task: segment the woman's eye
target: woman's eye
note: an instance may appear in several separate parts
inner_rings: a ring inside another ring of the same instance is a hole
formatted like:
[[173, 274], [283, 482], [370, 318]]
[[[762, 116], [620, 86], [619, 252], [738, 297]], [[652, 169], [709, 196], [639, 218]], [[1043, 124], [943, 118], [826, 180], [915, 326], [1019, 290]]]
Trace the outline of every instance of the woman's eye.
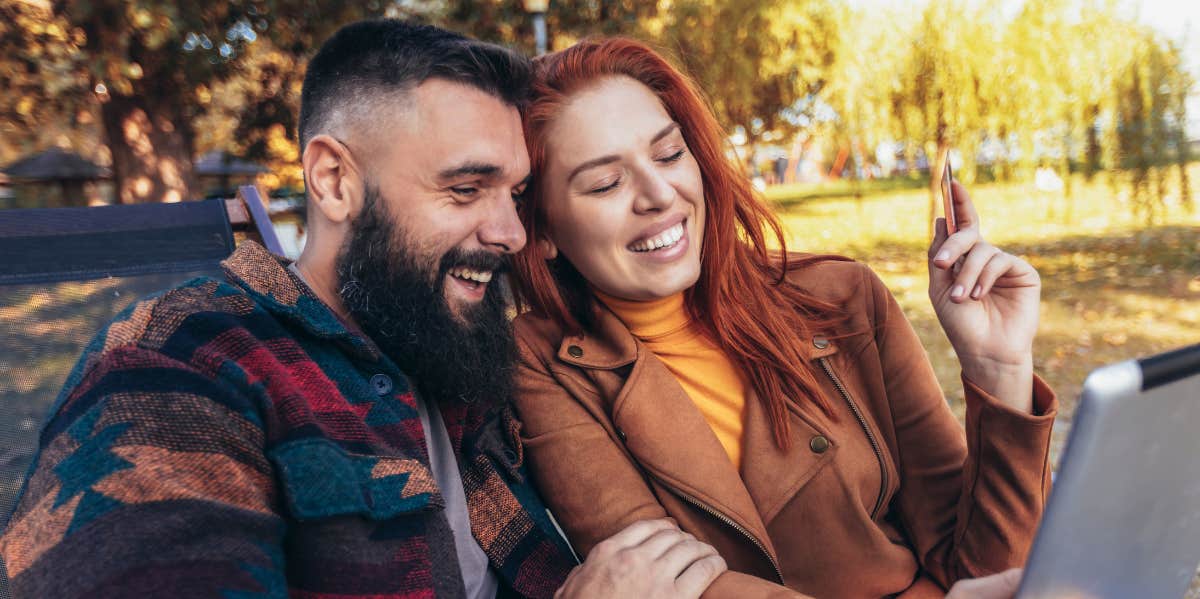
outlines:
[[685, 152], [685, 149], [681, 149], [668, 156], [658, 159], [659, 162], [664, 163], [672, 163], [676, 162], [682, 158]]
[[609, 184], [599, 187], [594, 188], [588, 191], [589, 194], [598, 195], [612, 190], [616, 188], [619, 184], [621, 180], [619, 178], [614, 180]]

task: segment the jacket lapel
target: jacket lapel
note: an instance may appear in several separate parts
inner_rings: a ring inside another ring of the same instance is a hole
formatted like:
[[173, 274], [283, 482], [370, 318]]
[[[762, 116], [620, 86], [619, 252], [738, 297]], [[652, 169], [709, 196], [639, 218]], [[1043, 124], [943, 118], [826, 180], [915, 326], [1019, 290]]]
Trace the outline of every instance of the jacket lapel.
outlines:
[[[829, 463], [838, 450], [841, 440], [831, 435], [828, 422], [815, 416], [819, 410], [806, 398], [797, 398], [787, 403], [790, 431], [790, 447], [784, 451], [776, 445], [770, 421], [758, 397], [751, 391], [747, 394], [743, 436], [743, 452], [741, 477], [764, 523], [769, 524], [780, 511], [810, 479]], [[837, 352], [836, 347], [832, 342], [823, 342], [824, 348], [814, 348], [810, 357], [813, 361]], [[824, 376], [817, 367], [815, 372], [819, 378]]]
[[632, 335], [612, 313], [601, 307], [597, 309], [597, 334], [566, 337], [557, 355], [565, 362], [591, 370], [612, 370], [633, 364], [611, 407], [611, 420], [627, 448], [649, 475], [674, 492], [717, 512], [752, 534], [774, 555], [763, 521], [740, 476], [707, 421], [666, 366]]

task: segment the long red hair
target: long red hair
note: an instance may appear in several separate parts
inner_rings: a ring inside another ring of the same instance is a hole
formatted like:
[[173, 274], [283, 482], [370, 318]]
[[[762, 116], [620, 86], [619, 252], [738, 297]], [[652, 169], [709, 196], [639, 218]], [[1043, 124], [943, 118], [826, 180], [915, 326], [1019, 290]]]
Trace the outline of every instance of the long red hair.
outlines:
[[[545, 131], [576, 91], [601, 78], [625, 75], [651, 88], [680, 129], [702, 172], [706, 214], [701, 253], [701, 274], [696, 284], [685, 292], [685, 304], [693, 318], [743, 372], [769, 414], [777, 446], [788, 448], [787, 401], [802, 402], [805, 397], [832, 418], [831, 402], [820, 391], [806, 352], [814, 332], [829, 330], [844, 318], [836, 307], [805, 294], [784, 280], [788, 271], [828, 256], [789, 260], [782, 226], [767, 204], [754, 193], [745, 174], [723, 153], [723, 131], [696, 85], [651, 48], [630, 38], [587, 39], [568, 49], [535, 59], [534, 96], [524, 112], [524, 132], [535, 177], [520, 211], [529, 243], [514, 259], [514, 293], [519, 309], [528, 309], [552, 319], [570, 333], [585, 332], [592, 319], [592, 297], [583, 278], [561, 255], [548, 263], [536, 244], [546, 233], [545, 198], [536, 177], [547, 165]], [[779, 252], [767, 249], [768, 235], [777, 242]]]

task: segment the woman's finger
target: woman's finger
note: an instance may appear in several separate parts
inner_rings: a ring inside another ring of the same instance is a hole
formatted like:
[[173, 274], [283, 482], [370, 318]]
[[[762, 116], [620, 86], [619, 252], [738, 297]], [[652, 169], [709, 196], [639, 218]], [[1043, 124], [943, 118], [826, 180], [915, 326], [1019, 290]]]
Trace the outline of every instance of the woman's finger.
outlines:
[[933, 265], [941, 269], [950, 269], [962, 257], [970, 252], [977, 244], [982, 242], [978, 229], [974, 227], [966, 229], [961, 229], [947, 238], [936, 250], [933, 260]]
[[928, 259], [932, 261], [935, 256], [937, 251], [945, 241], [948, 236], [945, 218], [939, 217], [934, 220], [934, 236], [929, 245], [927, 254]]
[[937, 290], [944, 288], [950, 284], [954, 276], [950, 270], [942, 268], [934, 262], [936, 254], [948, 237], [945, 219], [938, 217], [934, 223], [934, 235], [927, 252], [928, 260], [927, 264], [929, 273], [931, 295]]
[[978, 300], [989, 292], [998, 280], [1014, 268], [1016, 258], [1002, 251], [997, 251], [986, 264], [982, 270], [976, 284], [972, 289], [971, 298]]
[[981, 273], [992, 258], [1000, 251], [986, 242], [980, 242], [974, 246], [966, 256], [958, 273], [950, 293], [951, 300], [957, 302], [965, 301], [975, 288]]
[[975, 206], [966, 188], [955, 179], [951, 184], [953, 192], [953, 203], [957, 227], [960, 229], [967, 228], [979, 228], [979, 217]]

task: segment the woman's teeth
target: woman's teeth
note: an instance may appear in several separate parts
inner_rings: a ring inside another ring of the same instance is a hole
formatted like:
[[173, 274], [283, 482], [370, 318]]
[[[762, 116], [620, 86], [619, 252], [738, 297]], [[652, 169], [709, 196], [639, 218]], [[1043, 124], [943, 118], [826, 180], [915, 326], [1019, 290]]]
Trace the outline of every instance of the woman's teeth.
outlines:
[[653, 237], [640, 241], [634, 243], [627, 247], [631, 250], [637, 252], [647, 252], [671, 247], [678, 243], [682, 238], [684, 234], [684, 225], [682, 221], [680, 223]]
[[470, 282], [486, 284], [492, 279], [492, 272], [488, 271], [480, 271], [464, 267], [456, 267], [449, 270], [447, 274]]

